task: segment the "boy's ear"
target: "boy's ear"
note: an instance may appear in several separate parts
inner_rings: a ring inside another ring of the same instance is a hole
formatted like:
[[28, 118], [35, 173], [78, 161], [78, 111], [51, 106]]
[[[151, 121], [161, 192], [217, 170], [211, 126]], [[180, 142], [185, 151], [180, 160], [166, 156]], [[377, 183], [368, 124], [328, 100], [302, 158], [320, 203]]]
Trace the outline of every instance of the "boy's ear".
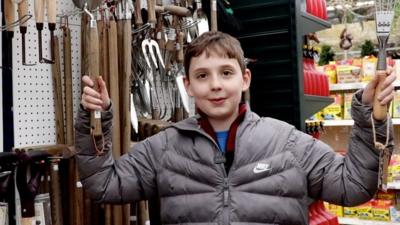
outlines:
[[187, 75], [186, 74], [183, 78], [184, 83], [187, 94], [191, 97], [193, 97], [190, 86], [190, 81]]
[[243, 76], [243, 82], [242, 91], [247, 91], [249, 89], [251, 81], [251, 72], [250, 70], [246, 68], [244, 73]]

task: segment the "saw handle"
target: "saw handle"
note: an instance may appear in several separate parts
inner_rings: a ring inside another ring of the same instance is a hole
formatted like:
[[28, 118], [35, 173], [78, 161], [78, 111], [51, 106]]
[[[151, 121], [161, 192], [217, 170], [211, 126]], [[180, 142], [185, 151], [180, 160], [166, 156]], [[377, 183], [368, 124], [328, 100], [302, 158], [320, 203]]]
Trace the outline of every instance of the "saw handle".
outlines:
[[387, 109], [388, 111], [387, 105], [382, 105], [380, 104], [378, 99], [377, 98], [382, 91], [382, 87], [385, 80], [387, 76], [386, 73], [386, 71], [380, 70], [377, 71], [378, 81], [379, 82], [378, 84], [375, 91], [373, 109], [373, 115], [374, 119], [382, 121], [386, 119], [387, 117]]
[[15, 20], [15, 11], [14, 2], [13, 4], [12, 0], [5, 0], [4, 3], [5, 22], [7, 27], [7, 31], [13, 31], [13, 27], [8, 25], [12, 24]]
[[[89, 46], [88, 60], [89, 62], [89, 75], [92, 80], [94, 83], [93, 89], [98, 92], [99, 90], [98, 82], [99, 72], [99, 39], [98, 34], [97, 27], [96, 23], [91, 21], [91, 24], [89, 32], [90, 37]], [[101, 119], [101, 115], [100, 111], [92, 111], [91, 113], [91, 117], [90, 121], [91, 127], [93, 130], [93, 135], [97, 137], [102, 135]]]

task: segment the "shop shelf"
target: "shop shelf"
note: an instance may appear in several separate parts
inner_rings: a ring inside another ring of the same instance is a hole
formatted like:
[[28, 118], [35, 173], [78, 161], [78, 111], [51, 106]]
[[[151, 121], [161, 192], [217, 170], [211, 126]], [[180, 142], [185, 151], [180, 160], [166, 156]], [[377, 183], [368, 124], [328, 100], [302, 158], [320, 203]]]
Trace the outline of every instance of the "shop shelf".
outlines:
[[329, 97], [320, 96], [308, 95], [304, 95], [303, 99], [304, 101], [304, 107], [303, 105], [304, 113], [304, 122], [305, 120], [305, 119], [310, 117], [322, 109], [334, 102], [334, 99]]
[[[324, 126], [352, 126], [354, 125], [354, 121], [352, 120], [326, 120], [324, 121], [323, 122]], [[400, 125], [400, 118], [392, 118], [393, 125]]]
[[398, 182], [390, 182], [387, 184], [387, 188], [393, 190], [400, 190], [400, 181], [396, 181]]
[[331, 27], [331, 24], [325, 20], [322, 19], [312, 15], [305, 12], [301, 12], [301, 20], [303, 20], [299, 23], [302, 24], [300, 28], [303, 35], [304, 34], [305, 35], [310, 33], [326, 29]]
[[[330, 84], [330, 91], [340, 91], [355, 90], [363, 88], [368, 84], [363, 82], [359, 82], [357, 83], [346, 83], [334, 84]], [[400, 80], [398, 80], [394, 82], [395, 89], [399, 89], [400, 87]]]
[[338, 220], [339, 220], [339, 224], [346, 225], [399, 225], [400, 223], [392, 222], [379, 221], [369, 220], [363, 220], [355, 218], [349, 218], [339, 217]]

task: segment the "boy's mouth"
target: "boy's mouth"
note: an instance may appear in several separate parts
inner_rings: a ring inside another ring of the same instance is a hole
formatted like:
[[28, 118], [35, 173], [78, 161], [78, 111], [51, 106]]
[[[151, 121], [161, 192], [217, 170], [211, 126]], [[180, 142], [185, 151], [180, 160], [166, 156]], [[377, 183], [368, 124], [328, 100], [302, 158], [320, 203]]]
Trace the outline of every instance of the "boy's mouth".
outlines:
[[213, 98], [209, 100], [214, 104], [218, 105], [223, 104], [226, 98]]

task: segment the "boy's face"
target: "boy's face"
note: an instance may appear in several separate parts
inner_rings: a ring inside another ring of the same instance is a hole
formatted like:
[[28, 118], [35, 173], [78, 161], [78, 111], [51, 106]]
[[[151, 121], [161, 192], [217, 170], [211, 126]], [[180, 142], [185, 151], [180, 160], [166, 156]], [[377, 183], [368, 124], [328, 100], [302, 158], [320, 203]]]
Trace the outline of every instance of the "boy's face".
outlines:
[[224, 58], [215, 53], [211, 53], [208, 58], [204, 51], [200, 56], [191, 58], [189, 72], [189, 76], [185, 78], [185, 84], [188, 94], [194, 98], [197, 107], [208, 116], [209, 119], [218, 120], [225, 120], [233, 122], [236, 118], [238, 114], [238, 107], [241, 100], [242, 92], [247, 90], [249, 88], [251, 77], [251, 72], [247, 69], [243, 75], [237, 59]]

